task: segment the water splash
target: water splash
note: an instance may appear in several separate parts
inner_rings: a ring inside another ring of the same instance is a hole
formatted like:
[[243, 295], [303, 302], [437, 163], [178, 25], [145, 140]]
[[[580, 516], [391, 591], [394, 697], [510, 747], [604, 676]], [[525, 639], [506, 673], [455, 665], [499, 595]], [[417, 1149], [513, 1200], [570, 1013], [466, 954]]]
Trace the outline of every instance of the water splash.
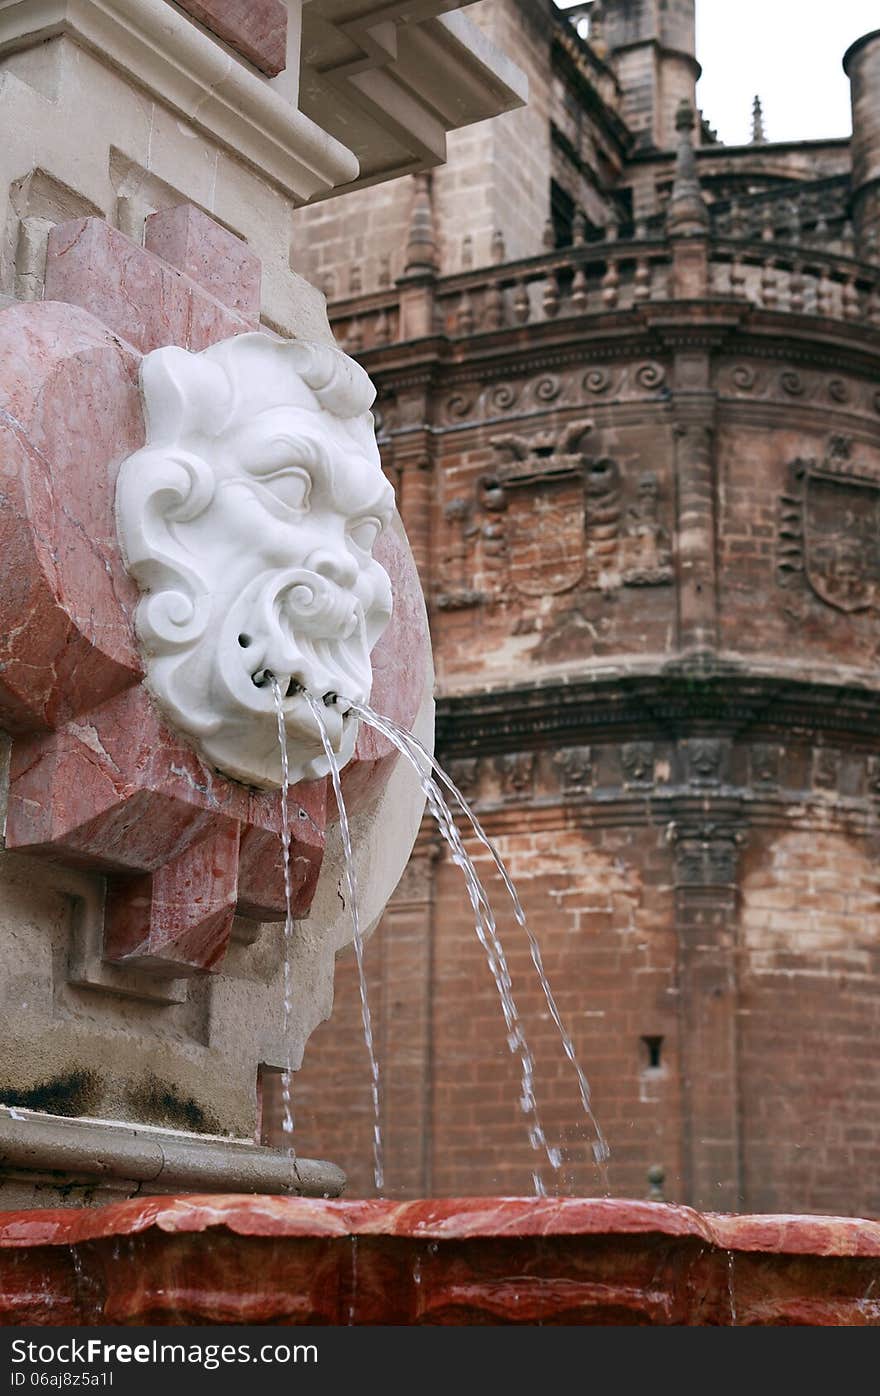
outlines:
[[[488, 897], [471, 859], [465, 848], [448, 804], [439, 786], [429, 773], [434, 761], [412, 735], [367, 706], [340, 696], [337, 700], [383, 734], [411, 763], [419, 778], [428, 806], [451, 850], [453, 862], [462, 870], [475, 919], [475, 929], [497, 988], [507, 1031], [507, 1044], [511, 1053], [519, 1058], [521, 1079], [520, 1107], [530, 1118], [528, 1137], [533, 1150], [543, 1150], [552, 1169], [558, 1174], [562, 1160], [560, 1151], [549, 1143], [541, 1121], [534, 1086], [535, 1063], [526, 1039], [513, 993], [511, 977]], [[532, 1174], [535, 1195], [545, 1196], [547, 1191], [539, 1171]], [[427, 762], [428, 770], [423, 769], [419, 756]]]
[[349, 905], [354, 935], [354, 944], [357, 963], [363, 1029], [369, 1059], [374, 1118], [373, 1128], [374, 1181], [378, 1193], [384, 1187], [384, 1174], [380, 1111], [379, 1070], [375, 1050], [364, 960], [364, 946], [359, 914], [359, 904], [349, 822], [342, 792], [338, 759], [333, 749], [325, 721], [323, 705], [303, 688], [303, 694], [317, 723], [330, 772], [339, 815], [349, 899]]
[[[575, 1073], [582, 1107], [594, 1134], [593, 1154], [606, 1195], [610, 1192], [607, 1170], [610, 1148], [592, 1108], [589, 1082], [577, 1056], [573, 1040], [564, 1023], [544, 966], [539, 943], [527, 920], [524, 909], [512, 879], [499, 853], [461, 792], [436, 759], [415, 735], [391, 720], [377, 714], [367, 705], [343, 699], [362, 719], [384, 733], [416, 765], [416, 757], [425, 762], [450, 794], [469, 823], [481, 845], [487, 850], [510, 898], [515, 919], [526, 936], [531, 959], [540, 983], [544, 999], [561, 1041], [564, 1053]], [[447, 814], [452, 818], [447, 805]]]
[[292, 1142], [294, 1127], [291, 1084], [292, 1070], [290, 1059], [290, 1038], [292, 1003], [291, 969], [294, 926], [292, 912], [292, 892], [290, 872], [290, 851], [291, 843], [288, 802], [289, 784], [289, 772], [286, 729], [281, 688], [276, 678], [270, 676], [277, 723], [282, 773], [281, 796], [281, 834], [286, 915], [284, 933], [282, 1039], [286, 1056], [286, 1067], [282, 1074], [282, 1130], [288, 1141], [288, 1151], [293, 1158], [294, 1152]]

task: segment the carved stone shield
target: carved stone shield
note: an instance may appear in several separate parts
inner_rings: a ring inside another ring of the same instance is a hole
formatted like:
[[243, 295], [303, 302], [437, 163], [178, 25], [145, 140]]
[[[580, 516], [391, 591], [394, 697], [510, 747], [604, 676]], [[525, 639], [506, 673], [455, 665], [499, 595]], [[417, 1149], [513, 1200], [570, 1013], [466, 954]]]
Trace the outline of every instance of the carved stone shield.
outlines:
[[837, 474], [819, 469], [806, 469], [803, 478], [803, 555], [805, 575], [814, 592], [826, 603], [844, 612], [857, 612], [880, 606], [880, 482], [854, 475]]
[[508, 509], [505, 520], [511, 586], [522, 595], [534, 597], [561, 594], [576, 586], [584, 574], [585, 558], [585, 527], [583, 482], [579, 474], [565, 479], [510, 489]]

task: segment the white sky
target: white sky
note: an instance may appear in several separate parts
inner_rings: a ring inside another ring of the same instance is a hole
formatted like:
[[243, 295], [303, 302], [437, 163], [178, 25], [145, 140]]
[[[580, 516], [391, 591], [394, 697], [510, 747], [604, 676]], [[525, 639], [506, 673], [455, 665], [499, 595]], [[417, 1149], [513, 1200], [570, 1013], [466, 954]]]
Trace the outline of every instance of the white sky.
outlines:
[[[851, 131], [850, 87], [841, 67], [843, 53], [858, 36], [880, 27], [880, 0], [696, 0], [698, 57], [704, 72], [697, 90], [698, 104], [726, 144], [746, 143], [751, 137], [751, 103], [756, 92], [762, 99], [766, 137], [772, 141], [801, 140], [850, 135]], [[578, 0], [555, 0], [563, 11]]]

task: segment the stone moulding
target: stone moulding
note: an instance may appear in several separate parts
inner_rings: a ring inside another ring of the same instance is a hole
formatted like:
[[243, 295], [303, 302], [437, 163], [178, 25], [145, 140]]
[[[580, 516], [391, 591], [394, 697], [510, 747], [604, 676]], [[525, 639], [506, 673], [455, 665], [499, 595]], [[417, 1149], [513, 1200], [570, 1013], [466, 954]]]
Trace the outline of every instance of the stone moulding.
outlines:
[[476, 1198], [400, 1202], [194, 1196], [142, 1199], [95, 1209], [0, 1214], [0, 1315], [5, 1323], [51, 1325], [80, 1323], [354, 1325], [879, 1326], [880, 1302], [873, 1296], [880, 1276], [880, 1227], [876, 1222], [841, 1217], [705, 1215], [685, 1207], [629, 1200]]
[[63, 1176], [68, 1187], [106, 1192], [138, 1185], [156, 1194], [185, 1189], [208, 1191], [215, 1189], [324, 1197], [339, 1195], [345, 1186], [345, 1175], [332, 1163], [296, 1157], [254, 1145], [251, 1141], [188, 1135], [176, 1131], [132, 1127], [98, 1120], [70, 1119], [27, 1111], [10, 1112], [0, 1107], [0, 1151], [4, 1179]]
[[64, 34], [130, 76], [136, 83], [192, 123], [194, 127], [244, 159], [281, 190], [302, 202], [357, 178], [360, 163], [352, 151], [310, 119], [165, 0], [0, 0], [0, 54], [35, 45]]
[[[140, 368], [147, 423], [147, 443], [122, 463], [117, 486], [117, 523], [129, 572], [146, 592], [137, 609], [137, 629], [147, 656], [147, 679], [162, 708], [212, 765], [234, 778], [264, 789], [282, 784], [273, 677], [282, 695], [291, 781], [324, 777], [329, 768], [304, 690], [319, 699], [330, 693], [364, 703], [372, 690], [371, 652], [391, 619], [392, 599], [389, 577], [371, 551], [391, 519], [395, 496], [381, 469], [369, 408], [376, 392], [361, 367], [330, 346], [251, 335], [233, 336], [196, 355], [171, 346], [146, 355]], [[339, 706], [329, 705], [324, 720], [342, 766], [354, 753], [358, 725]]]

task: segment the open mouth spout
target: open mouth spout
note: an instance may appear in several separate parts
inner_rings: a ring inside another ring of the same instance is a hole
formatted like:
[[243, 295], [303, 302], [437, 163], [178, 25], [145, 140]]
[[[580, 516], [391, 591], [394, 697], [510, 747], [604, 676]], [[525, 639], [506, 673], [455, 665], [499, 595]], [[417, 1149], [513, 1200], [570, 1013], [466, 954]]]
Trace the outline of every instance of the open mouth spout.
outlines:
[[[322, 695], [321, 702], [328, 708], [335, 708], [344, 719], [350, 715], [351, 708], [345, 706], [345, 700], [335, 691], [330, 690]], [[254, 686], [261, 689], [272, 686], [273, 681], [277, 681], [277, 677], [270, 668], [261, 668], [254, 672], [252, 679]], [[305, 685], [295, 677], [289, 677], [282, 691], [282, 697], [286, 699], [294, 698], [307, 692]]]

